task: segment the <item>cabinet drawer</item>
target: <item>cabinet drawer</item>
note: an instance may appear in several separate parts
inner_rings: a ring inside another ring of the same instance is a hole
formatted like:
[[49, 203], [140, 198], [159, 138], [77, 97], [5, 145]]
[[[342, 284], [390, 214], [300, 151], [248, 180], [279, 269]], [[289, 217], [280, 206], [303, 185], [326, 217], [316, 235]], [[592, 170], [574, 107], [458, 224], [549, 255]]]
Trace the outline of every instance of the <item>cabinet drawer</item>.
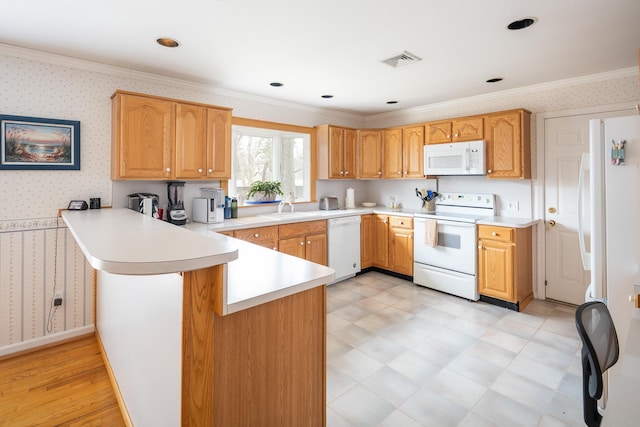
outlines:
[[413, 219], [408, 217], [400, 217], [390, 216], [389, 219], [389, 223], [391, 227], [398, 228], [402, 228], [413, 229]]
[[265, 227], [259, 227], [234, 231], [234, 237], [246, 241], [264, 246], [273, 247], [278, 238], [278, 230], [277, 226], [269, 226]]
[[326, 232], [326, 220], [318, 220], [314, 221], [308, 221], [304, 222], [280, 225], [279, 228], [279, 239], [285, 239], [298, 236], [303, 236], [313, 234], [321, 234]]
[[496, 226], [490, 226], [482, 225], [478, 227], [478, 239], [484, 239], [493, 240], [507, 242], [514, 242], [514, 234], [515, 230], [513, 228]]

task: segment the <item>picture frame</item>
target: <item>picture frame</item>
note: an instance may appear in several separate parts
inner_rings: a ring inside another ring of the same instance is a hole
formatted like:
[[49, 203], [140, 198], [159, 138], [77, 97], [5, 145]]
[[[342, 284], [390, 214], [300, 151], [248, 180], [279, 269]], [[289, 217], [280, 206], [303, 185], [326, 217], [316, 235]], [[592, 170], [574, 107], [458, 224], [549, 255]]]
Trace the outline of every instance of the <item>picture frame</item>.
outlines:
[[6, 115], [0, 115], [0, 170], [80, 170], [80, 122], [77, 121]]

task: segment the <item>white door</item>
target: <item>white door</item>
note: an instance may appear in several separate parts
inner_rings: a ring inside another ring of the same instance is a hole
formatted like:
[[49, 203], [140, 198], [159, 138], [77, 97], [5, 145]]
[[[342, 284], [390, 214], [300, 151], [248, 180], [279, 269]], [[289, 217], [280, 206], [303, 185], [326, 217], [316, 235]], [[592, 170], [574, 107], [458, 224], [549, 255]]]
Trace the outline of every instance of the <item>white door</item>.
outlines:
[[546, 259], [545, 264], [546, 298], [578, 305], [584, 302], [586, 288], [590, 282], [589, 273], [583, 269], [580, 253], [577, 230], [577, 195], [578, 177], [582, 153], [589, 152], [589, 119], [620, 116], [620, 110], [616, 112], [589, 114], [545, 119], [545, 198], [544, 205], [546, 229], [545, 248]]

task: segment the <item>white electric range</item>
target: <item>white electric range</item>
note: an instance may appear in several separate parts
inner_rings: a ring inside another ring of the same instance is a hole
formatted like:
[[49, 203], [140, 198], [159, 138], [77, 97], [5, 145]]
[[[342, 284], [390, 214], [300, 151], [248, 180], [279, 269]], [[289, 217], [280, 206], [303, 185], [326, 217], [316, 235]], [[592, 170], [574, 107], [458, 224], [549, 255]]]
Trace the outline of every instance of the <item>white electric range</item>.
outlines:
[[[495, 195], [483, 193], [443, 193], [437, 197], [435, 213], [415, 213], [414, 218], [414, 283], [474, 301], [479, 299], [476, 276], [477, 272], [477, 240], [476, 223], [479, 219], [495, 216]], [[434, 221], [437, 228], [437, 243], [435, 247], [427, 243], [427, 231], [434, 223], [429, 221]]]

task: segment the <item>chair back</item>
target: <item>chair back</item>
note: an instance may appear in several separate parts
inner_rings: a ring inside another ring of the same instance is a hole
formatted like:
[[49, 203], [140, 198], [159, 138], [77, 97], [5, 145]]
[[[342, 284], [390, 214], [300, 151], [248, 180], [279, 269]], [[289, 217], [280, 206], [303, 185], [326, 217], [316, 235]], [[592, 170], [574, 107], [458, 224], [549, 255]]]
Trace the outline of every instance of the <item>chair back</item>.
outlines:
[[603, 373], [617, 362], [619, 354], [619, 344], [612, 318], [605, 304], [598, 301], [581, 304], [576, 311], [576, 326], [583, 345], [582, 350], [583, 380], [583, 398], [585, 422], [590, 426], [598, 426], [602, 418], [597, 411], [597, 400], [602, 396], [603, 388]]

